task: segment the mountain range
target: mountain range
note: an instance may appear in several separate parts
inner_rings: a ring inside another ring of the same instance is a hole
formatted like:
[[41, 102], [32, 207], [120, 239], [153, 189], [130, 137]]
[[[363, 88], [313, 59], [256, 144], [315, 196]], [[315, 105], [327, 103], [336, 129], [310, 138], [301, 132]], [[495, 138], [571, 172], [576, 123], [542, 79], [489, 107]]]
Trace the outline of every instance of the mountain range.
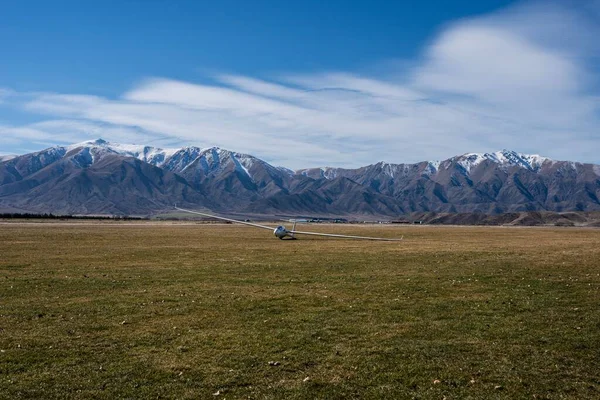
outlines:
[[0, 158], [0, 212], [48, 212], [58, 214], [152, 215], [170, 210], [175, 203], [190, 208], [209, 209], [215, 212], [270, 215], [341, 216], [380, 216], [393, 217], [419, 212], [458, 213], [473, 212], [491, 214], [525, 211], [600, 211], [600, 165], [555, 160], [535, 155], [528, 155], [506, 150], [490, 153], [470, 153], [453, 157], [440, 162], [425, 161], [413, 164], [393, 164], [383, 162], [355, 169], [335, 168], [313, 168], [294, 171], [274, 166], [256, 157], [215, 147], [204, 149], [193, 147], [170, 149], [111, 143], [100, 139], [66, 146], [56, 146], [34, 153]]

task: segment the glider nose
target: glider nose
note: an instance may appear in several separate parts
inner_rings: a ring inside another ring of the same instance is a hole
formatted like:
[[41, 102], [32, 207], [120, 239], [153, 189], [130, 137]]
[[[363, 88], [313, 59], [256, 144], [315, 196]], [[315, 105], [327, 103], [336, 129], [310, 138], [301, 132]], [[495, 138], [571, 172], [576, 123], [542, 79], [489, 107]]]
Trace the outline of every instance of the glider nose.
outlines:
[[287, 234], [287, 230], [282, 226], [278, 226], [273, 232], [274, 236], [278, 237], [279, 239], [283, 239]]

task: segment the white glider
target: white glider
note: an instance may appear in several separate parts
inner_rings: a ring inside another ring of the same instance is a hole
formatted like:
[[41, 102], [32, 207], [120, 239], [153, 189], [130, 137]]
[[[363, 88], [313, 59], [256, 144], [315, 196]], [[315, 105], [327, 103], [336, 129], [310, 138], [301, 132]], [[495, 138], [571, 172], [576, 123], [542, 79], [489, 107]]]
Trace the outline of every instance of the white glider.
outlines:
[[224, 217], [180, 208], [175, 206], [175, 209], [185, 212], [222, 220], [234, 223], [238, 223], [272, 231], [275, 236], [280, 239], [290, 238], [291, 239], [296, 239], [295, 235], [308, 235], [341, 238], [380, 241], [399, 241], [403, 240], [403, 237], [399, 238], [380, 238], [363, 236], [359, 236], [335, 234], [321, 233], [315, 232], [295, 231], [296, 221], [294, 221], [294, 226], [292, 230], [288, 230], [282, 225], [278, 226], [274, 228], [269, 226]]

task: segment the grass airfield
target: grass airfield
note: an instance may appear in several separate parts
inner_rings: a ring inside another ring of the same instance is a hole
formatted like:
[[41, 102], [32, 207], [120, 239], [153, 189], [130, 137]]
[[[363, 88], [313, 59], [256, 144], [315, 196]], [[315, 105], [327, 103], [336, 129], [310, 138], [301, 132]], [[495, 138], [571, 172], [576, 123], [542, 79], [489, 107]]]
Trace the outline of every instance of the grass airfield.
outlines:
[[314, 238], [280, 242], [266, 231], [226, 224], [126, 223], [10, 223], [0, 224], [0, 399], [170, 398], [339, 399], [357, 398], [476, 399], [596, 399], [600, 397], [600, 229], [542, 228], [317, 225], [303, 229], [336, 233], [393, 237], [405, 235], [404, 242], [377, 242]]

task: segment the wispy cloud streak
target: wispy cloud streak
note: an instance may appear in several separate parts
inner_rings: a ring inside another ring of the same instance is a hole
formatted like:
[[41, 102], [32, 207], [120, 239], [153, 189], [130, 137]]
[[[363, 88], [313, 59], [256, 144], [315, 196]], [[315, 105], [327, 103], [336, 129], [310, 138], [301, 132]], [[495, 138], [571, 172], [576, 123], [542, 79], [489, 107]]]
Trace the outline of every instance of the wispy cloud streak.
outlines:
[[218, 146], [259, 156], [279, 165], [294, 168], [322, 165], [359, 166], [383, 160], [391, 162], [414, 162], [426, 159], [440, 159], [469, 151], [491, 151], [502, 148], [541, 153], [555, 158], [597, 162], [600, 139], [600, 98], [597, 69], [599, 46], [594, 39], [600, 25], [591, 12], [547, 3], [530, 3], [491, 15], [457, 22], [447, 27], [428, 46], [414, 68], [401, 76], [361, 76], [346, 72], [287, 74], [268, 79], [236, 75], [216, 75], [212, 86], [161, 78], [147, 79], [116, 99], [78, 94], [0, 92], [0, 98], [29, 112], [48, 116], [50, 120], [24, 126], [0, 126], [0, 132], [7, 143], [46, 142], [70, 142], [101, 136], [109, 140], [168, 145], [187, 144]]

